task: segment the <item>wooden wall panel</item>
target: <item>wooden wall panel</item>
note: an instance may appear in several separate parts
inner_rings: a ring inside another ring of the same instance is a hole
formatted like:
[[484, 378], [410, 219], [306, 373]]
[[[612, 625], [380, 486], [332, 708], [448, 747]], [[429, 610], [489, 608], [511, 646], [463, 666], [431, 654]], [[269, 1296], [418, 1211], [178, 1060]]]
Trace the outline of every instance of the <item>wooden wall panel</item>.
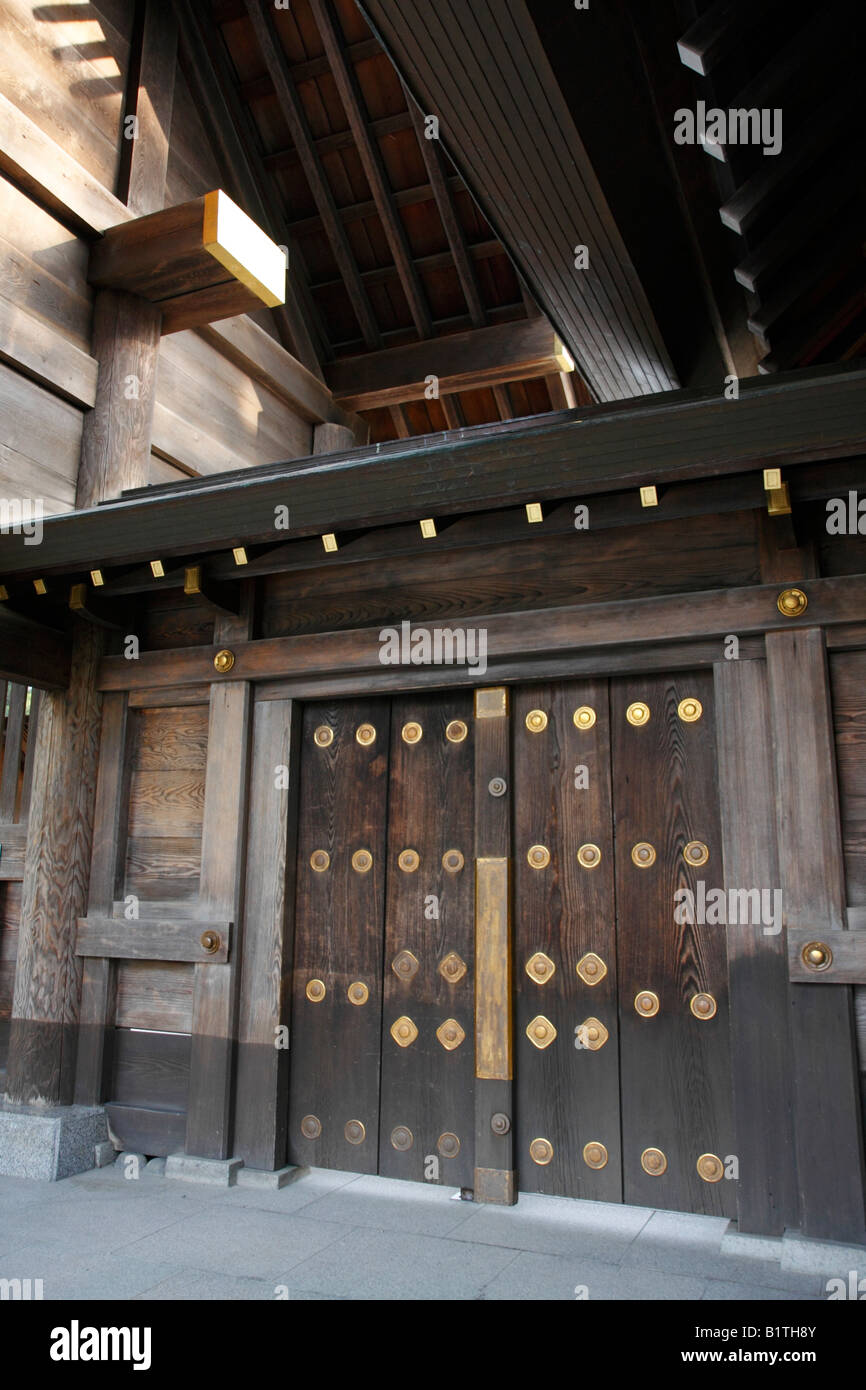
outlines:
[[161, 345], [153, 447], [165, 458], [204, 473], [231, 467], [239, 468], [307, 456], [312, 452], [312, 432], [310, 424], [301, 420], [287, 404], [248, 376], [192, 330], [163, 338]]
[[206, 131], [189, 91], [183, 72], [178, 67], [176, 75], [166, 186], [165, 206], [170, 207], [189, 201], [221, 185], [219, 167], [211, 149]]
[[447, 576], [435, 542], [419, 542], [416, 554], [272, 576], [266, 581], [262, 633], [266, 637], [367, 626], [378, 622], [427, 621], [440, 616], [455, 618], [472, 614], [627, 599], [758, 582], [754, 516], [736, 513], [662, 522], [652, 528], [641, 526], [526, 538], [516, 547], [513, 542], [448, 553]]
[[192, 1024], [193, 965], [183, 963], [159, 962], [119, 961], [117, 965], [117, 997], [116, 1020], [118, 1028], [137, 1028], [189, 1034]]
[[74, 505], [83, 420], [82, 412], [0, 363], [0, 420], [3, 424], [0, 442], [0, 496], [42, 499], [46, 514], [71, 510]]
[[130, 757], [131, 781], [125, 887], [125, 894], [134, 894], [142, 900], [192, 899], [198, 893], [201, 858], [201, 844], [208, 724], [207, 707], [193, 707], [135, 711]]
[[5, 1068], [8, 1045], [9, 1025], [12, 1007], [21, 905], [21, 881], [0, 882], [0, 1072]]
[[851, 906], [866, 906], [866, 650], [831, 654], [829, 661], [833, 704], [835, 740], [847, 888], [847, 903]]
[[4, 177], [0, 175], [0, 295], [51, 325], [84, 350], [89, 350], [93, 292], [87, 284], [86, 275], [89, 250], [86, 243]]
[[134, 7], [122, 0], [106, 0], [84, 6], [35, 4], [32, 0], [5, 0], [0, 10], [0, 91], [107, 188], [114, 188], [119, 158], [119, 136], [129, 52], [129, 37]]

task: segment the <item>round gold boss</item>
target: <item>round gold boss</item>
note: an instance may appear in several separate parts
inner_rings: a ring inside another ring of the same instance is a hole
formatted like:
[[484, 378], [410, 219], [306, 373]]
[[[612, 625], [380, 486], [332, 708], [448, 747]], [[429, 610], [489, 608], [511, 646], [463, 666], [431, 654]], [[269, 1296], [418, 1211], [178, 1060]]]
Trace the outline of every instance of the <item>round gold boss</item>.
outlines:
[[315, 850], [311, 856], [310, 861], [311, 866], [315, 872], [320, 873], [325, 872], [330, 865], [330, 855], [325, 850]]
[[692, 866], [699, 867], [707, 863], [709, 858], [709, 849], [703, 842], [693, 841], [686, 845], [683, 851], [683, 857], [686, 862]]
[[225, 648], [216, 654], [213, 662], [215, 670], [219, 673], [224, 674], [229, 672], [233, 669], [235, 662], [235, 658], [234, 653]]
[[317, 728], [314, 733], [314, 741], [316, 745], [322, 748], [330, 746], [334, 740], [334, 730], [330, 726], [322, 725]]
[[693, 996], [690, 1002], [690, 1010], [695, 1017], [703, 1021], [711, 1019], [717, 1012], [717, 1003], [714, 997], [708, 993], [701, 992]]
[[698, 1159], [696, 1165], [697, 1172], [702, 1179], [709, 1183], [718, 1183], [724, 1175], [724, 1166], [722, 1161], [717, 1155], [710, 1153], [704, 1153]]
[[442, 859], [442, 865], [446, 872], [453, 873], [457, 873], [461, 871], [466, 863], [463, 854], [458, 850], [453, 849], [445, 852]]
[[583, 1157], [586, 1164], [592, 1169], [599, 1170], [604, 1168], [608, 1162], [609, 1156], [606, 1146], [596, 1141], [591, 1141], [584, 1146], [583, 1153]]
[[659, 1012], [660, 1004], [658, 996], [654, 992], [647, 990], [639, 992], [636, 996], [634, 1002], [634, 1006], [638, 1014], [644, 1017], [653, 1017]]
[[372, 867], [373, 861], [372, 855], [367, 849], [362, 849], [355, 852], [352, 857], [352, 866], [355, 871], [362, 874], [369, 872]]
[[587, 843], [580, 847], [577, 853], [577, 859], [581, 866], [587, 869], [594, 869], [598, 867], [601, 861], [601, 852], [598, 846], [591, 843]]
[[544, 1138], [536, 1138], [530, 1144], [529, 1148], [530, 1156], [533, 1162], [540, 1166], [547, 1166], [552, 1160], [554, 1152], [552, 1143], [548, 1140]]
[[544, 711], [538, 710], [532, 710], [527, 715], [525, 719], [526, 728], [532, 733], [539, 733], [545, 730], [548, 725], [548, 716]]
[[703, 710], [701, 702], [695, 698], [689, 697], [681, 701], [678, 706], [678, 717], [684, 722], [698, 722], [702, 716]]
[[449, 742], [454, 743], [461, 743], [468, 737], [468, 728], [465, 722], [461, 720], [454, 720], [449, 723], [446, 729], [446, 737]]
[[549, 851], [544, 845], [536, 845], [531, 847], [527, 854], [528, 863], [535, 869], [543, 869], [549, 865], [551, 856]]
[[397, 1126], [391, 1131], [390, 1141], [393, 1148], [399, 1152], [405, 1152], [411, 1149], [414, 1143], [414, 1136], [411, 1130], [405, 1126]]
[[596, 712], [592, 707], [586, 706], [582, 706], [574, 711], [573, 720], [575, 726], [581, 730], [587, 730], [593, 727], [596, 723], [597, 717]]
[[632, 725], [636, 727], [640, 727], [645, 725], [649, 722], [650, 716], [650, 709], [644, 702], [634, 702], [628, 708], [626, 714], [627, 721]]
[[369, 998], [369, 988], [362, 982], [355, 982], [348, 988], [347, 995], [350, 1003], [359, 1007], [365, 1005]]
[[653, 846], [646, 842], [640, 842], [633, 847], [631, 853], [631, 857], [634, 864], [640, 868], [649, 868], [656, 862], [656, 852]]
[[646, 1148], [641, 1155], [641, 1166], [649, 1176], [660, 1176], [667, 1170], [667, 1159], [663, 1152], [655, 1148]]
[[319, 1138], [322, 1132], [322, 1127], [321, 1122], [314, 1114], [303, 1117], [300, 1125], [301, 1131], [304, 1137], [311, 1140]]
[[351, 1120], [346, 1123], [344, 1130], [344, 1134], [347, 1141], [351, 1144], [356, 1146], [362, 1144], [366, 1136], [366, 1129], [363, 1123], [357, 1120]]
[[355, 735], [356, 741], [360, 746], [367, 747], [371, 746], [375, 742], [377, 735], [376, 730], [372, 725], [365, 723], [358, 727]]
[[423, 734], [422, 726], [416, 722], [409, 722], [402, 728], [402, 738], [405, 743], [409, 745], [414, 745], [421, 741]]
[[308, 982], [305, 992], [309, 1001], [317, 1003], [322, 1001], [326, 995], [326, 988], [324, 983], [318, 979], [314, 979]]
[[401, 870], [406, 873], [412, 873], [416, 872], [420, 865], [420, 855], [413, 849], [406, 849], [398, 856], [398, 864]]
[[806, 594], [798, 588], [791, 588], [783, 591], [778, 597], [777, 606], [780, 613], [787, 617], [798, 617], [808, 608], [808, 599]]
[[448, 1158], [454, 1158], [458, 1156], [460, 1151], [461, 1146], [459, 1138], [452, 1133], [443, 1133], [439, 1138], [437, 1142], [437, 1148], [442, 1156]]

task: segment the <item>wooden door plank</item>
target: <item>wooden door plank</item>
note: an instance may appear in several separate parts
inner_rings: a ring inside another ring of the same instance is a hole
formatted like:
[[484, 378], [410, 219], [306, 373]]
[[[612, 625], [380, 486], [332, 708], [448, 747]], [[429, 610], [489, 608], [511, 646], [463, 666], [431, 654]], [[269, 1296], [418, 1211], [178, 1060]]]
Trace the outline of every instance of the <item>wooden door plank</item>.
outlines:
[[2, 776], [0, 780], [0, 825], [15, 822], [21, 767], [21, 757], [27, 690], [26, 685], [10, 684], [8, 691], [9, 712], [6, 725], [3, 755]]

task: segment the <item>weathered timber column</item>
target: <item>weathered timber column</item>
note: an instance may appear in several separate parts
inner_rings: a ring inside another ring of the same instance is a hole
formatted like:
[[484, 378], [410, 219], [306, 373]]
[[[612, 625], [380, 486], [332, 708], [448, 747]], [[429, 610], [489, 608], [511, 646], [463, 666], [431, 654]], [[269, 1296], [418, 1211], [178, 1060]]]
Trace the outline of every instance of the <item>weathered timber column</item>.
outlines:
[[85, 419], [76, 500], [77, 509], [91, 507], [108, 498], [118, 497], [124, 490], [146, 486], [149, 480], [151, 440], [162, 316], [158, 306], [124, 291], [102, 289], [97, 292], [94, 307], [93, 354], [100, 362], [95, 406]]
[[[771, 724], [773, 729], [777, 826], [785, 927], [805, 928], [817, 935], [847, 927], [843, 856], [826, 651], [823, 630], [803, 628], [766, 635]], [[864, 1242], [864, 1158], [851, 986], [791, 984], [792, 1024], [797, 1156], [802, 1230], [805, 1235], [843, 1241]]]
[[103, 649], [102, 631], [82, 622], [75, 633], [69, 690], [43, 694], [35, 749], [30, 813], [7, 1074], [7, 1096], [10, 1101], [70, 1104], [73, 1092], [81, 962], [75, 957], [76, 919], [85, 912], [100, 735], [100, 697], [96, 691], [96, 673]]

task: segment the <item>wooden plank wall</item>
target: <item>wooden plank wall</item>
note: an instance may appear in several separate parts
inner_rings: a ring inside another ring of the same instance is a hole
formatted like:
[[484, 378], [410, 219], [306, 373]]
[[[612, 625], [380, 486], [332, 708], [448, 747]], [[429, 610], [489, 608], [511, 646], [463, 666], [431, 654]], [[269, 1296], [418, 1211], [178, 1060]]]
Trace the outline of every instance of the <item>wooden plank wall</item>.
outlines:
[[[829, 661], [834, 717], [835, 744], [850, 929], [866, 930], [866, 650], [831, 654]], [[866, 987], [860, 986], [854, 988], [862, 1094], [866, 1097]]]
[[40, 694], [23, 686], [0, 682], [0, 987], [0, 1077], [6, 1064], [21, 910], [25, 847], [33, 771], [33, 758]]

